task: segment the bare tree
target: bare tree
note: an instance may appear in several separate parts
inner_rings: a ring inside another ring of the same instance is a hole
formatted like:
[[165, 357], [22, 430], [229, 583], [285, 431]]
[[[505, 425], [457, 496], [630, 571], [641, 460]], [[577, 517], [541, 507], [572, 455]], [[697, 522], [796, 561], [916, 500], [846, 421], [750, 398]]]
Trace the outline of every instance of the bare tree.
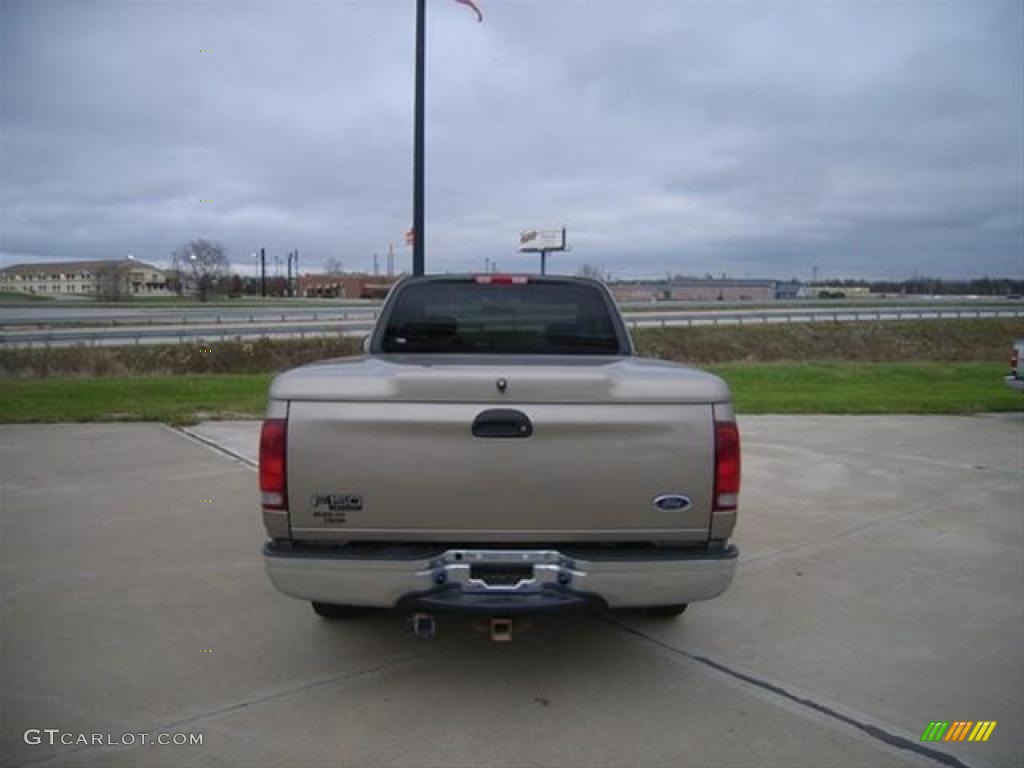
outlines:
[[111, 261], [96, 269], [96, 278], [97, 297], [106, 301], [120, 301], [124, 296], [124, 265], [118, 261]]
[[171, 267], [165, 272], [168, 289], [173, 291], [177, 296], [182, 297], [184, 288], [182, 276], [180, 272], [176, 267], [172, 261]]
[[344, 274], [344, 266], [341, 260], [336, 257], [329, 257], [323, 261], [325, 275], [326, 274], [331, 275], [340, 275]]
[[597, 266], [587, 263], [582, 263], [578, 270], [578, 274], [579, 276], [591, 278], [603, 281], [604, 277], [602, 270]]
[[195, 292], [200, 301], [206, 301], [212, 289], [220, 279], [228, 275], [230, 265], [224, 249], [219, 243], [198, 239], [178, 246], [172, 253], [172, 270], [177, 271], [183, 287]]

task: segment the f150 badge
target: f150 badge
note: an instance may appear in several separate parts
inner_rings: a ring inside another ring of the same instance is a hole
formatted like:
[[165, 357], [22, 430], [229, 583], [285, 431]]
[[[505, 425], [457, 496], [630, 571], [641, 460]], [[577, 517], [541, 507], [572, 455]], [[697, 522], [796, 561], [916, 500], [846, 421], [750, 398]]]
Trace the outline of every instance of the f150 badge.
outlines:
[[324, 522], [337, 523], [346, 523], [346, 511], [357, 511], [363, 509], [363, 500], [361, 495], [355, 494], [313, 494], [310, 499], [310, 505], [313, 511], [313, 516], [320, 519]]

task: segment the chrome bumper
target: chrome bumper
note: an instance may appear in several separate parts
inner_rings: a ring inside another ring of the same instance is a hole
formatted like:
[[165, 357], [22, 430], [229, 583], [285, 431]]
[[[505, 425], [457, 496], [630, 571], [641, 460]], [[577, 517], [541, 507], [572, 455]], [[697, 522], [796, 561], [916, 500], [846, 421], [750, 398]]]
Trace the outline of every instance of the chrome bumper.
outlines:
[[[565, 551], [550, 549], [450, 549], [425, 555], [370, 554], [357, 547], [341, 547], [331, 550], [297, 549], [268, 542], [263, 551], [270, 580], [279, 591], [296, 598], [319, 602], [381, 607], [412, 606], [473, 610], [546, 610], [593, 605], [620, 608], [678, 604], [710, 599], [726, 591], [734, 575], [739, 550], [732, 546], [716, 551], [665, 548]], [[522, 574], [502, 583], [488, 582], [487, 568]]]

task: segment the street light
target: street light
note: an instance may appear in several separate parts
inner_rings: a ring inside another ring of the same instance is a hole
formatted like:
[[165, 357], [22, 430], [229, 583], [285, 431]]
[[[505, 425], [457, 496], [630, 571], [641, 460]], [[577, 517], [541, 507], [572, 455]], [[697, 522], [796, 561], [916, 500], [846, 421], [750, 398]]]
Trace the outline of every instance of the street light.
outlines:
[[414, 146], [413, 246], [413, 275], [423, 275], [425, 270], [424, 246], [425, 242], [424, 185], [425, 176], [424, 163], [424, 129], [425, 59], [425, 0], [417, 0], [415, 68]]
[[[425, 92], [426, 0], [416, 0], [414, 129], [413, 232], [413, 275], [421, 275], [425, 274], [425, 220], [424, 207], [425, 203], [424, 186], [425, 179], [424, 158], [424, 145], [425, 123], [424, 110]], [[483, 16], [474, 0], [456, 0], [460, 3], [469, 7], [476, 13], [478, 22], [482, 22]]]

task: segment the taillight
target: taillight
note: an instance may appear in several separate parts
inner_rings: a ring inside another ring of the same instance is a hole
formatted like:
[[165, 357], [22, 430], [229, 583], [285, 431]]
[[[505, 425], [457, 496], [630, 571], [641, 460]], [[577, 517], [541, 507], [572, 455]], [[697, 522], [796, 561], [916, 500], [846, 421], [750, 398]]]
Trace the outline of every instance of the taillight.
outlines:
[[263, 508], [282, 509], [287, 508], [286, 481], [286, 449], [287, 419], [269, 418], [263, 421], [260, 439], [259, 466], [260, 488]]
[[736, 423], [732, 421], [715, 422], [715, 471], [713, 505], [713, 510], [733, 510], [737, 508], [740, 485], [740, 442], [738, 429]]

